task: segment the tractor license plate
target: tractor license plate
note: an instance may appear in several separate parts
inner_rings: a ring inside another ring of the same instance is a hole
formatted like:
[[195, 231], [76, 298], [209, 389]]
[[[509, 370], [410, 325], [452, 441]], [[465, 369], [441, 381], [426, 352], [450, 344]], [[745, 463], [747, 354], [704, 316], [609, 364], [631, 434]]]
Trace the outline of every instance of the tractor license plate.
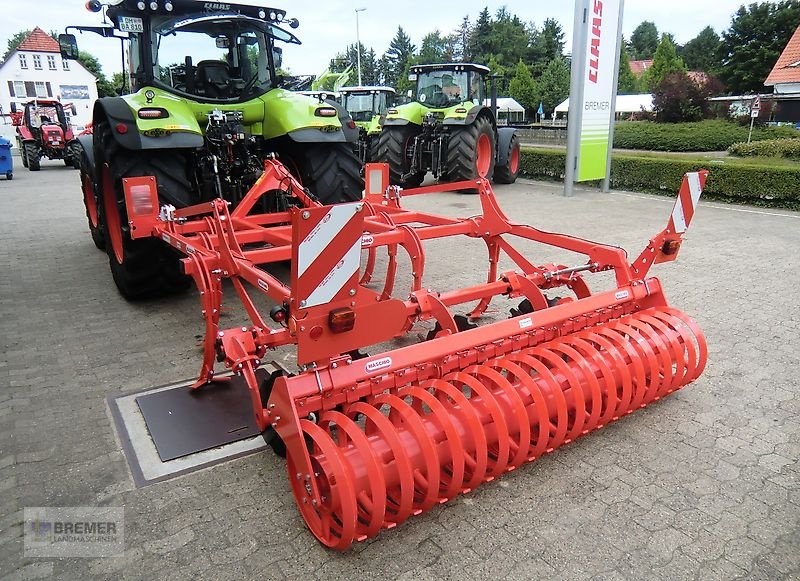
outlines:
[[143, 33], [143, 23], [142, 18], [134, 17], [120, 16], [118, 22], [118, 26], [119, 30], [126, 32], [137, 33]]

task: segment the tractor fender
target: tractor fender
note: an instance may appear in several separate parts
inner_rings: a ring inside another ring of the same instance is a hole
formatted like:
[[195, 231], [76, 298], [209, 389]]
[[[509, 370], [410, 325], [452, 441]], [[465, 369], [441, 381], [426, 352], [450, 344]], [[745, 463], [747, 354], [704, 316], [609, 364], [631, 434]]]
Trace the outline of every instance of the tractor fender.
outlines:
[[402, 126], [410, 124], [410, 120], [405, 118], [386, 118], [383, 123], [384, 126]]
[[182, 148], [195, 148], [203, 146], [204, 140], [198, 129], [198, 133], [182, 131], [169, 132], [159, 136], [149, 136], [141, 133], [130, 105], [124, 97], [107, 97], [96, 100], [93, 116], [93, 121], [95, 128], [100, 120], [106, 119], [111, 127], [114, 138], [122, 147], [132, 150], [169, 149]]
[[17, 126], [16, 131], [17, 129], [18, 137], [21, 141], [33, 140], [34, 138], [29, 128], [25, 126]]
[[[260, 98], [264, 103], [264, 116], [263, 137], [267, 140], [279, 138], [286, 135], [295, 142], [356, 142], [358, 137], [357, 127], [350, 127], [351, 117], [340, 104], [329, 101], [320, 101], [313, 97], [298, 94], [282, 89], [273, 89]], [[337, 117], [321, 116], [317, 114], [317, 109], [333, 107], [337, 110]]]
[[75, 141], [86, 155], [86, 159], [90, 173], [93, 177], [95, 174], [95, 160], [93, 154], [93, 149], [94, 143], [92, 134], [78, 136]]
[[474, 105], [467, 113], [465, 117], [446, 117], [443, 121], [443, 125], [469, 125], [475, 122], [475, 121], [479, 115], [484, 114], [489, 118], [493, 126], [495, 125], [494, 119], [488, 107], [481, 105]]
[[506, 165], [508, 161], [508, 155], [510, 143], [516, 132], [516, 128], [502, 127], [497, 129], [497, 151], [498, 151], [496, 164], [501, 167]]

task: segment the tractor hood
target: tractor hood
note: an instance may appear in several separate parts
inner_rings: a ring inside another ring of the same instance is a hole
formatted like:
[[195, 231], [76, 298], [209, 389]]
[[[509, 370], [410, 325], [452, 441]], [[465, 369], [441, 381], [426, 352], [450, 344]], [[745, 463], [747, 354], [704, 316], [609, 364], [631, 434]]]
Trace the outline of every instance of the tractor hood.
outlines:
[[437, 121], [446, 124], [462, 124], [471, 123], [483, 107], [475, 101], [466, 101], [446, 108], [433, 108], [418, 102], [412, 102], [387, 110], [384, 126], [413, 124], [421, 125], [426, 115], [432, 113]]

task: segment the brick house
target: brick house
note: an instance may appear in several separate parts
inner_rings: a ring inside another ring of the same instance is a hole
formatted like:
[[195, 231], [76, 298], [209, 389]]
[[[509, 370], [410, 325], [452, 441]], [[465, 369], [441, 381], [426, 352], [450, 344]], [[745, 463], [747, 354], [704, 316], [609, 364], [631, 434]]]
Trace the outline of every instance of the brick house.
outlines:
[[0, 105], [6, 120], [12, 109], [12, 103], [19, 111], [28, 100], [36, 98], [55, 98], [66, 104], [74, 104], [76, 113], [72, 121], [74, 126], [81, 127], [91, 119], [93, 103], [98, 97], [95, 77], [77, 61], [62, 60], [57, 41], [37, 26], [22, 42], [16, 50], [11, 52], [0, 66]]

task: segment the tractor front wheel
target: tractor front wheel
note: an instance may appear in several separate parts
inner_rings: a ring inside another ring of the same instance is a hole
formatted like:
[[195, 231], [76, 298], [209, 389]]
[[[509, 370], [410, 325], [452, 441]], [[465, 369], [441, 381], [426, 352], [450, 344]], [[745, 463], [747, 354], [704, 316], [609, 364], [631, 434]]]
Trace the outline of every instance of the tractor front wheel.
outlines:
[[[390, 172], [390, 183], [406, 188], [411, 188], [419, 186], [425, 177], [425, 172], [419, 172], [406, 176], [411, 168], [411, 161], [408, 156], [408, 152], [412, 148], [415, 137], [419, 134], [420, 129], [417, 125], [409, 124], [402, 126], [384, 126], [378, 139], [377, 154], [377, 161], [388, 163]], [[402, 179], [405, 174], [406, 178]]]
[[363, 183], [360, 173], [361, 165], [357, 157], [348, 143], [292, 143], [279, 151], [279, 158], [300, 181], [322, 204], [327, 205], [356, 201], [362, 199]]
[[105, 245], [114, 281], [120, 293], [128, 300], [152, 298], [176, 293], [186, 289], [191, 281], [182, 271], [178, 254], [160, 240], [153, 238], [131, 239], [122, 183], [123, 177], [154, 176], [158, 185], [159, 199], [174, 205], [186, 206], [181, 201], [189, 199], [190, 183], [186, 176], [186, 163], [181, 153], [169, 150], [147, 152], [126, 150], [116, 142], [107, 123], [98, 123], [96, 134], [96, 151], [102, 152], [96, 164], [102, 195], [102, 208], [101, 212], [104, 228]]
[[27, 161], [27, 166], [30, 171], [40, 171], [40, 154], [38, 146], [33, 142], [27, 142], [23, 144], [24, 154]]
[[518, 176], [520, 165], [520, 144], [518, 136], [515, 133], [510, 140], [506, 154], [506, 160], [505, 164], [496, 166], [494, 172], [493, 180], [497, 183], [504, 184], [511, 184], [515, 182]]
[[495, 160], [495, 134], [491, 122], [485, 117], [478, 117], [472, 124], [452, 130], [447, 144], [446, 165], [446, 173], [448, 181], [474, 180], [478, 178], [491, 178], [494, 172]]

